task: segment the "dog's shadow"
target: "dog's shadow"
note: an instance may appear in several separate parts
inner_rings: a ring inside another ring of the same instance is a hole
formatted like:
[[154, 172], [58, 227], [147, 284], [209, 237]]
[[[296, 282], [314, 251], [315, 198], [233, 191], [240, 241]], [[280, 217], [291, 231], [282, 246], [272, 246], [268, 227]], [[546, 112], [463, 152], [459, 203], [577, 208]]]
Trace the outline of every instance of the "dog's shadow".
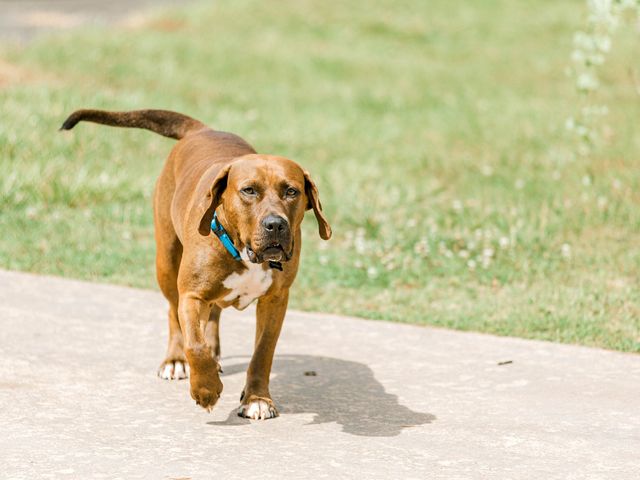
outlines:
[[[387, 393], [382, 384], [375, 379], [373, 372], [368, 366], [356, 362], [327, 357], [304, 355], [277, 355], [272, 370], [270, 389], [281, 415], [308, 413], [315, 414], [311, 424], [334, 422], [342, 426], [342, 431], [353, 435], [382, 437], [397, 436], [405, 428], [431, 423], [436, 417], [429, 413], [416, 412], [398, 403], [397, 396]], [[207, 422], [212, 425], [241, 425], [251, 422], [238, 416], [234, 408], [223, 422]], [[248, 363], [225, 364], [223, 359], [224, 377], [246, 372]]]

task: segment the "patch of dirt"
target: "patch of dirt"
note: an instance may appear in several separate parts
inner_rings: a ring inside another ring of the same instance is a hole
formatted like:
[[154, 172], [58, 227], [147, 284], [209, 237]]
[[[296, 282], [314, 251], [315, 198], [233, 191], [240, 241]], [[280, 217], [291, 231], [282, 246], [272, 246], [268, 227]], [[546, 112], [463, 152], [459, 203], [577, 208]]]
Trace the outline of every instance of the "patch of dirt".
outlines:
[[147, 13], [136, 13], [128, 16], [120, 22], [120, 25], [126, 28], [133, 29], [149, 28], [150, 29], [161, 32], [173, 32], [182, 30], [186, 27], [186, 22], [182, 20], [167, 18], [155, 18]]
[[19, 16], [19, 21], [25, 25], [32, 27], [43, 28], [63, 29], [76, 27], [80, 25], [84, 22], [84, 16], [73, 13], [68, 13], [56, 11], [36, 10], [35, 11], [27, 12]]
[[186, 27], [186, 22], [182, 20], [166, 18], [159, 18], [149, 23], [148, 26], [153, 29], [158, 31], [167, 32], [172, 32], [182, 30]]
[[11, 84], [17, 83], [23, 80], [27, 76], [23, 69], [11, 64], [0, 58], [0, 88], [3, 88]]
[[5, 59], [0, 57], [0, 89], [4, 89], [17, 84], [23, 84], [27, 83], [31, 84], [46, 83], [49, 85], [59, 84], [58, 78], [49, 73], [45, 73], [30, 69], [25, 68], [11, 63]]
[[118, 25], [128, 29], [137, 29], [145, 27], [149, 22], [150, 18], [148, 14], [137, 12], [139, 13], [134, 13], [127, 16], [118, 23]]

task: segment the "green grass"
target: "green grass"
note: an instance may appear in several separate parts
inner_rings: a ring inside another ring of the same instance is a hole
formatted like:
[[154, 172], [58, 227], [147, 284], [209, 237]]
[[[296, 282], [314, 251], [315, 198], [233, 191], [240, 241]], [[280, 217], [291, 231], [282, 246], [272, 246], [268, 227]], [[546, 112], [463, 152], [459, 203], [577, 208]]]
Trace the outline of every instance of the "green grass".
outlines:
[[55, 131], [68, 113], [81, 106], [110, 109], [165, 108], [185, 112], [217, 128], [238, 133], [261, 151], [292, 157], [313, 172], [335, 237], [325, 244], [317, 236], [313, 216], [306, 218], [302, 268], [292, 294], [292, 307], [640, 352], [640, 169], [640, 139], [635, 130], [640, 113], [640, 100], [627, 71], [640, 51], [633, 29], [620, 28], [604, 73], [605, 85], [598, 94], [608, 105], [611, 135], [590, 157], [575, 156], [576, 145], [563, 129], [564, 121], [578, 109], [579, 100], [566, 73], [573, 33], [584, 25], [584, 1], [429, 1], [327, 2], [299, 0], [237, 0], [197, 4], [164, 14], [140, 27], [81, 30], [41, 39], [24, 48], [5, 47], [0, 56], [14, 79], [0, 79], [0, 209], [0, 263], [1, 267], [155, 288], [151, 196], [154, 182], [173, 143], [150, 133], [83, 124], [68, 134]]

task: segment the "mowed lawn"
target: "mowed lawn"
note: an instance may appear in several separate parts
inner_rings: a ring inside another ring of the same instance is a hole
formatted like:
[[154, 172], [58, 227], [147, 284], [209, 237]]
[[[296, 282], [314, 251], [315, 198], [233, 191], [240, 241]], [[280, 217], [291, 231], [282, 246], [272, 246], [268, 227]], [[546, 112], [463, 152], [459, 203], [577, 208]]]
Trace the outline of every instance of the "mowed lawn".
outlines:
[[604, 142], [584, 157], [563, 125], [581, 106], [567, 72], [574, 32], [583, 27], [586, 16], [585, 1], [536, 0], [326, 2], [302, 0], [196, 2], [137, 24], [76, 30], [39, 39], [25, 47], [5, 46], [0, 50], [0, 267], [156, 289], [151, 198], [155, 180], [173, 142], [148, 132], [83, 124], [67, 134], [56, 131], [68, 113], [80, 107], [113, 109], [165, 108], [187, 113], [215, 127], [240, 134], [262, 152], [289, 156], [311, 170], [335, 234], [329, 242], [320, 241], [312, 213], [305, 219], [303, 261], [290, 303], [293, 308], [338, 313], [640, 352], [640, 134], [640, 99], [630, 69], [637, 68], [640, 39], [631, 27], [620, 27], [603, 72], [603, 86], [594, 96], [609, 107]]

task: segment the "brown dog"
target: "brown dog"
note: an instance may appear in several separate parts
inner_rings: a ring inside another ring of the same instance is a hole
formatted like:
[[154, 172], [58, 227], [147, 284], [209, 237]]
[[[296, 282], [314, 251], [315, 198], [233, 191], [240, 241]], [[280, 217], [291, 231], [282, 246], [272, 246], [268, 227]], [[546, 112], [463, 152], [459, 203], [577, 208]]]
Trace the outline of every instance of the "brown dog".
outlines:
[[[278, 415], [269, 391], [269, 378], [275, 348], [287, 307], [289, 291], [297, 272], [301, 247], [301, 224], [306, 210], [313, 209], [319, 225], [319, 234], [325, 240], [331, 237], [331, 229], [322, 211], [317, 189], [309, 174], [294, 162], [282, 157], [256, 154], [255, 150], [237, 135], [212, 130], [195, 119], [173, 112], [158, 110], [145, 110], [129, 112], [109, 112], [94, 110], [75, 111], [64, 123], [62, 129], [69, 130], [82, 120], [114, 126], [142, 128], [179, 140], [169, 155], [155, 188], [154, 209], [157, 278], [162, 291], [169, 302], [169, 339], [167, 353], [158, 374], [165, 379], [190, 377], [190, 392], [195, 402], [210, 411], [223, 391], [219, 375], [220, 346], [218, 328], [221, 309], [230, 306], [242, 310], [257, 298], [257, 320], [254, 351], [248, 370], [238, 415], [255, 419], [267, 419]], [[234, 244], [225, 248], [227, 238]]]

